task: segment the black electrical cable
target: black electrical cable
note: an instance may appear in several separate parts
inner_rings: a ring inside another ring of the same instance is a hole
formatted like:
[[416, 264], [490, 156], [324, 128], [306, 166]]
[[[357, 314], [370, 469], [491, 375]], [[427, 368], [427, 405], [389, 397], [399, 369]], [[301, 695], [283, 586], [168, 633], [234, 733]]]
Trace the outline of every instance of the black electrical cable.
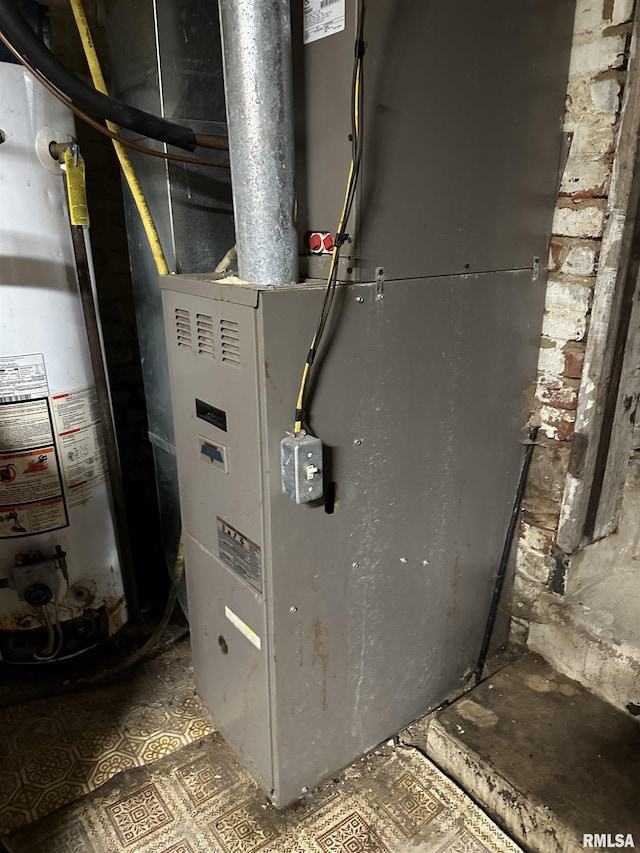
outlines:
[[481, 649], [475, 671], [475, 683], [479, 684], [482, 679], [483, 672], [496, 620], [501, 595], [506, 575], [508, 563], [519, 518], [529, 471], [539, 427], [534, 425], [530, 430], [517, 487], [495, 583], [488, 617], [483, 638]]
[[[356, 109], [361, 116], [362, 110], [362, 99], [363, 83], [362, 78], [363, 60], [365, 51], [364, 32], [364, 23], [366, 8], [366, 0], [361, 0], [359, 7], [357, 36], [356, 37], [351, 92], [351, 126], [352, 158], [353, 168], [347, 194], [344, 219], [345, 227], [349, 220], [356, 193], [360, 170], [362, 155], [362, 136], [356, 116]], [[310, 357], [313, 362], [330, 314], [337, 286], [340, 256], [343, 242], [346, 238], [346, 234], [336, 234], [336, 258], [332, 275], [327, 283], [327, 287], [319, 321], [310, 352]], [[360, 81], [358, 85], [358, 75], [360, 75]]]
[[48, 49], [21, 13], [16, 0], [0, 0], [0, 29], [7, 39], [24, 58], [79, 107], [97, 119], [108, 120], [142, 135], [188, 151], [194, 151], [198, 143], [192, 129], [144, 112], [101, 93], [78, 78], [64, 67]]

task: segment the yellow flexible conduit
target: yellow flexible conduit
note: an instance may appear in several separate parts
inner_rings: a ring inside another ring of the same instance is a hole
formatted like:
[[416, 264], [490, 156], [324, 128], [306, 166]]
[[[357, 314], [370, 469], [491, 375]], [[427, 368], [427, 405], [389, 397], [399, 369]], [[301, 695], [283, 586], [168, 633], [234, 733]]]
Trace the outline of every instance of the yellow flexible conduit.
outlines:
[[[157, 230], [142, 189], [129, 156], [124, 146], [116, 140], [112, 140], [117, 157], [141, 218], [144, 228], [159, 274], [168, 274], [169, 270]], [[82, 2], [82, 0], [70, 0], [71, 6], [89, 68], [93, 83], [96, 89], [106, 95], [109, 94], [95, 48]], [[116, 133], [120, 133], [120, 128], [114, 122], [106, 121], [108, 129]]]

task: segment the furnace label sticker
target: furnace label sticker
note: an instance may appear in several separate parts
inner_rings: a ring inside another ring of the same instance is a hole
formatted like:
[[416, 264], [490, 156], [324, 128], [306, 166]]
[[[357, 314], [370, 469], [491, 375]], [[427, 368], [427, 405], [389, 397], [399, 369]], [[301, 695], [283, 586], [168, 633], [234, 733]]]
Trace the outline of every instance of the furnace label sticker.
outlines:
[[259, 636], [227, 606], [225, 606], [225, 615], [230, 622], [258, 649], [261, 650], [261, 640]]
[[47, 397], [49, 393], [44, 357], [41, 353], [0, 357], [0, 402], [15, 402]]
[[220, 558], [238, 575], [260, 593], [262, 593], [262, 559], [260, 547], [250, 540], [239, 531], [221, 518], [217, 517], [218, 542]]
[[93, 497], [94, 487], [106, 479], [104, 445], [95, 389], [90, 387], [53, 396], [51, 400], [65, 487], [69, 506], [73, 507], [86, 503]]
[[345, 30], [345, 0], [303, 0], [303, 15], [304, 45]]

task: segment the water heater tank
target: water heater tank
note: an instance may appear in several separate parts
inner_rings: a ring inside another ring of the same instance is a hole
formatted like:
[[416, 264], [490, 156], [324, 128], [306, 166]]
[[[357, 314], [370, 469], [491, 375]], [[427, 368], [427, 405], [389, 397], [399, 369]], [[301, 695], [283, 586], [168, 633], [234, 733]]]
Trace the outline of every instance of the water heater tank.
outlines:
[[35, 662], [74, 655], [110, 636], [128, 619], [102, 432], [75, 269], [62, 172], [47, 150], [51, 141], [69, 141], [75, 133], [73, 116], [20, 66], [0, 61], [0, 190], [2, 201], [0, 208], [0, 660], [7, 662]]

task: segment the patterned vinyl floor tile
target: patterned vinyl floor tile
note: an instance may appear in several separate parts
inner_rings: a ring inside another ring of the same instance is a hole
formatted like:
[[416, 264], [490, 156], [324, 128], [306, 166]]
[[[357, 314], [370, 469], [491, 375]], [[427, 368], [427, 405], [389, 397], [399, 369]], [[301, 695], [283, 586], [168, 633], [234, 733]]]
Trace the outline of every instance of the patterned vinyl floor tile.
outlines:
[[100, 787], [120, 772], [158, 760], [211, 733], [212, 728], [195, 692], [188, 641], [183, 641], [156, 658], [139, 666], [132, 677], [114, 685], [0, 710], [0, 835], [32, 822]]
[[149, 765], [128, 770], [77, 802], [3, 839], [10, 853], [521, 853], [520, 849], [456, 786], [413, 747], [385, 747], [348, 768], [340, 777], [286, 810], [276, 811], [261, 793], [219, 734], [213, 733]]

